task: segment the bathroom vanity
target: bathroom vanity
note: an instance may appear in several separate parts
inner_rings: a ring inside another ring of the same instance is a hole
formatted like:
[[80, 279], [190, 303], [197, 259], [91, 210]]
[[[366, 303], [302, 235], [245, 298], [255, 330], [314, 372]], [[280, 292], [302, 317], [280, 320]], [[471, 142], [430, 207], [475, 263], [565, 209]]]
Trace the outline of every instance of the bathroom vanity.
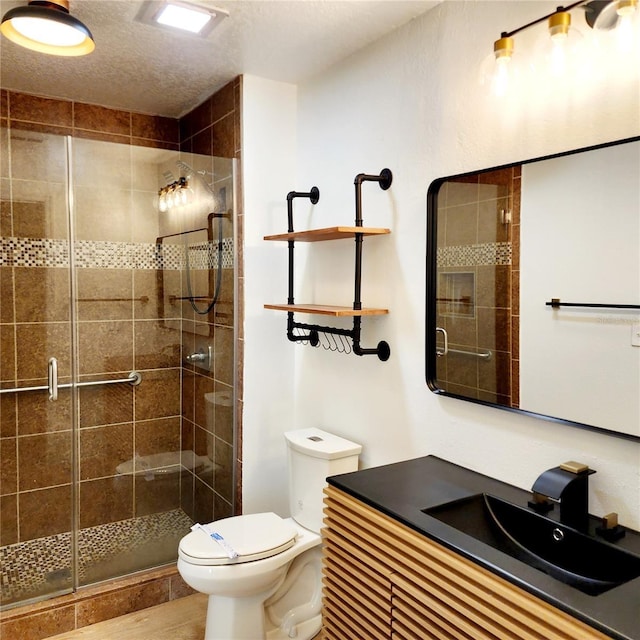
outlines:
[[[331, 477], [325, 492], [325, 513], [323, 579], [323, 638], [330, 639], [408, 639], [601, 640], [606, 638], [640, 640], [640, 578], [631, 573], [623, 576], [619, 583], [575, 586], [557, 579], [464, 530], [478, 515], [469, 512], [446, 523], [441, 517], [442, 505], [474, 505], [477, 497], [488, 495], [514, 506], [528, 518], [527, 503], [532, 494], [432, 456]], [[623, 573], [640, 560], [640, 535], [631, 531], [615, 542], [603, 541], [595, 535], [595, 517], [585, 540], [594, 546], [581, 555], [596, 556], [601, 552], [622, 555]], [[553, 532], [571, 533], [559, 524]], [[546, 516], [546, 521], [559, 517], [553, 511]], [[609, 571], [607, 558], [602, 571]]]

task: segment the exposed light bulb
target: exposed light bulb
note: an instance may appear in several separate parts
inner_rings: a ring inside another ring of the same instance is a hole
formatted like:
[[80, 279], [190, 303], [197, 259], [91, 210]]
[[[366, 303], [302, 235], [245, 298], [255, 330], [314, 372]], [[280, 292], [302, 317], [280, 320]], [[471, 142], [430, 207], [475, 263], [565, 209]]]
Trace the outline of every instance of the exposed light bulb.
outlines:
[[640, 32], [638, 10], [638, 0], [617, 0], [616, 7], [617, 20], [614, 31], [617, 49], [622, 54], [630, 54], [637, 46], [640, 39]]
[[584, 62], [585, 53], [581, 47], [583, 38], [581, 32], [572, 26], [570, 13], [563, 11], [559, 11], [548, 17], [548, 30], [549, 36], [540, 43], [541, 50], [535, 56], [545, 77], [551, 77], [562, 78], [574, 73]]
[[616, 4], [616, 12], [618, 16], [622, 18], [631, 16], [636, 12], [638, 5], [638, 0], [619, 0]]
[[174, 207], [180, 207], [190, 203], [193, 195], [193, 191], [190, 187], [188, 177], [181, 177], [180, 179], [169, 184], [159, 190], [158, 208], [162, 213]]
[[493, 90], [496, 96], [505, 96], [509, 86], [509, 82], [511, 58], [510, 57], [496, 58], [496, 68], [493, 81]]
[[516, 72], [513, 59], [514, 49], [514, 38], [504, 35], [495, 42], [493, 54], [486, 57], [481, 68], [481, 73], [480, 82], [489, 86], [491, 93], [497, 97], [503, 97], [509, 92], [510, 88], [514, 81], [514, 76]]

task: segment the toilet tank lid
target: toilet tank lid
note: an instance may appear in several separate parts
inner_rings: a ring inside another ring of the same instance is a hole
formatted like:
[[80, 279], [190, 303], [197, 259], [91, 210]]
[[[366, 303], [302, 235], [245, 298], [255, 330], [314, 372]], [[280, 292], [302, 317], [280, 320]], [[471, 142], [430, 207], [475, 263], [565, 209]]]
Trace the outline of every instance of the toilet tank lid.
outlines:
[[363, 446], [317, 428], [309, 428], [307, 429], [287, 431], [284, 435], [290, 447], [300, 452], [313, 457], [331, 460], [360, 454]]

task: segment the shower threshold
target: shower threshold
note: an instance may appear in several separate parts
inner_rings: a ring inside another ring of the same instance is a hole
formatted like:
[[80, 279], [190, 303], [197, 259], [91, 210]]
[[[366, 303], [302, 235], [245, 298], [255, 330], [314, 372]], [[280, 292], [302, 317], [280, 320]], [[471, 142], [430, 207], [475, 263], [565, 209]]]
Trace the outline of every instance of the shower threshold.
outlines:
[[[78, 583], [86, 585], [175, 561], [179, 541], [190, 529], [193, 522], [180, 508], [166, 512], [153, 514], [83, 529], [78, 532], [77, 540], [78, 556]], [[71, 533], [68, 532], [0, 547], [0, 604], [5, 608], [52, 594], [58, 594], [73, 587], [71, 545]]]

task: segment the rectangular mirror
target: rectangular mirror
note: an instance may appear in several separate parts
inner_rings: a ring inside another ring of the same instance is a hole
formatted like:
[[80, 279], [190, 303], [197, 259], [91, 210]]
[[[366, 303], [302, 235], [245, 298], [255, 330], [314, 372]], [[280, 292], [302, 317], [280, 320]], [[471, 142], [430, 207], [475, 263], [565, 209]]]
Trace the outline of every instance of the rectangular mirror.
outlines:
[[428, 191], [426, 343], [426, 379], [431, 390], [447, 396], [533, 414], [556, 421], [614, 433], [640, 442], [640, 137], [502, 167], [434, 180]]

